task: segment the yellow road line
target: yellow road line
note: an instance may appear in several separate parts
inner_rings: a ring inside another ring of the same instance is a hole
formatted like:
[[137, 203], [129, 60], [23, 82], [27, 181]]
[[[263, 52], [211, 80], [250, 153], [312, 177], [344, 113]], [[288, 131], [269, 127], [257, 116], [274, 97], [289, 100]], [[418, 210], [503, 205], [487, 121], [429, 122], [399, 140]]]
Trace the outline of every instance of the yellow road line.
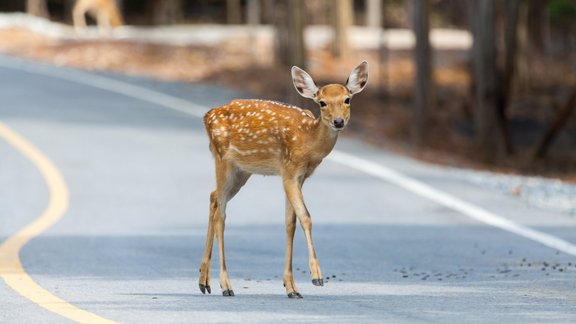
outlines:
[[0, 275], [7, 285], [24, 297], [52, 312], [74, 321], [84, 323], [115, 323], [111, 321], [79, 308], [56, 296], [40, 286], [27, 274], [21, 263], [19, 253], [25, 244], [48, 229], [63, 217], [68, 207], [69, 196], [66, 184], [58, 170], [50, 160], [38, 149], [21, 136], [0, 122], [0, 136], [24, 155], [38, 168], [45, 180], [49, 189], [50, 197], [49, 205], [38, 218], [10, 237], [0, 245]]

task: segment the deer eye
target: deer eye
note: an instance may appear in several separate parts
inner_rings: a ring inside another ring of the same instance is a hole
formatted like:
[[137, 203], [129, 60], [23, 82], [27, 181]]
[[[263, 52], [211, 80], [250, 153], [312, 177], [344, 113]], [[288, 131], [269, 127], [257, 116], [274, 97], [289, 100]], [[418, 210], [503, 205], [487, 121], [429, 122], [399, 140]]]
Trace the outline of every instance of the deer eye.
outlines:
[[319, 100], [320, 107], [326, 107], [327, 105], [327, 103], [325, 101], [321, 100], [320, 102]]
[[348, 98], [345, 98], [344, 103], [347, 105], [351, 104], [350, 103], [350, 97], [346, 97]]

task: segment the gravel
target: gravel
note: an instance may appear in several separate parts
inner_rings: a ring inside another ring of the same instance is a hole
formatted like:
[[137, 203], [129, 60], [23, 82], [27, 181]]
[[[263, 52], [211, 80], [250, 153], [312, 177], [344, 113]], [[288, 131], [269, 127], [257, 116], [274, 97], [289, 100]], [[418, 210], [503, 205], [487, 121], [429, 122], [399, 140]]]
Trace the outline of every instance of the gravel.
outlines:
[[509, 175], [483, 171], [475, 171], [456, 169], [453, 174], [456, 177], [472, 183], [479, 186], [499, 191], [505, 194], [517, 196], [531, 206], [537, 207], [551, 211], [568, 214], [572, 216], [576, 216], [576, 184], [567, 183], [558, 179], [542, 178], [544, 177]]

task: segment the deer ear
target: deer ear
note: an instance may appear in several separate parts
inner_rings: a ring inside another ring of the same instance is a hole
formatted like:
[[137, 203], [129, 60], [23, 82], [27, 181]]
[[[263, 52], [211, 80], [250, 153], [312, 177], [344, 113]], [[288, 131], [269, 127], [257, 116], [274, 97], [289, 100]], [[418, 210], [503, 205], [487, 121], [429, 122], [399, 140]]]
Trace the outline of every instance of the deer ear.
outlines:
[[311, 76], [303, 70], [295, 66], [293, 66], [291, 70], [292, 77], [293, 83], [297, 91], [304, 97], [314, 99], [317, 97], [318, 88]]
[[350, 92], [351, 96], [362, 91], [366, 85], [368, 80], [368, 65], [367, 61], [364, 61], [355, 67], [348, 78], [346, 82], [346, 86]]

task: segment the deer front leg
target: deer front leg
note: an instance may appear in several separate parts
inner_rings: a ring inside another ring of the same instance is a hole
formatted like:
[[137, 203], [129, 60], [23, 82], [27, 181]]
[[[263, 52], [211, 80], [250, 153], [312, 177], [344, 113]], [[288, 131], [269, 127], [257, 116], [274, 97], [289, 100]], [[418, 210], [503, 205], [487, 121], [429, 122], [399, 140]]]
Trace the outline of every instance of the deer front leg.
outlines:
[[293, 242], [296, 225], [296, 215], [292, 206], [286, 197], [285, 209], [286, 240], [286, 252], [285, 267], [283, 279], [284, 285], [286, 289], [287, 294], [289, 298], [302, 298], [295, 285], [294, 280], [292, 268]]
[[210, 194], [210, 203], [209, 220], [206, 240], [204, 254], [200, 268], [199, 288], [203, 294], [207, 291], [211, 295], [210, 280], [210, 268], [212, 251], [214, 239], [214, 219], [216, 211], [217, 205], [216, 193], [215, 191]]
[[314, 248], [311, 231], [312, 229], [312, 223], [310, 215], [304, 203], [303, 196], [301, 190], [300, 182], [296, 179], [284, 179], [283, 182], [287, 197], [299, 220], [307, 240], [307, 243], [309, 255], [309, 264], [312, 281], [313, 284], [317, 286], [323, 286], [323, 278]]
[[103, 10], [97, 14], [97, 19], [96, 17], [98, 28], [98, 30], [101, 36], [105, 35], [108, 33], [110, 26], [108, 14], [104, 12], [103, 11]]

